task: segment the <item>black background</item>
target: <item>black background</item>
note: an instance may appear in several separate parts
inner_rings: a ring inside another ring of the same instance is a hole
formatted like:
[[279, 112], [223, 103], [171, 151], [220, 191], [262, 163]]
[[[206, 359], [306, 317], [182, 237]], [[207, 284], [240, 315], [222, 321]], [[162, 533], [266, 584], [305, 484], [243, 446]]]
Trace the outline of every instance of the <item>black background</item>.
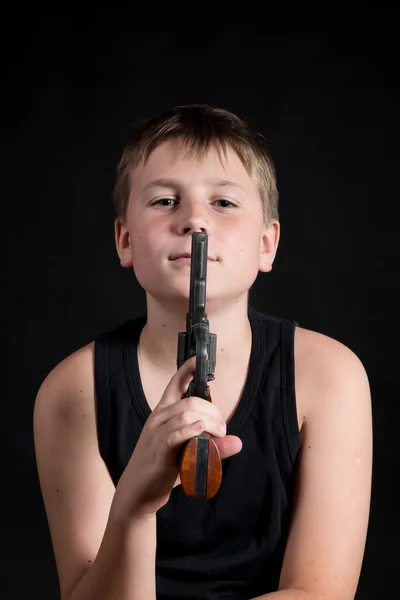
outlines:
[[216, 24], [210, 16], [207, 26], [139, 30], [125, 12], [100, 9], [83, 19], [61, 13], [41, 15], [20, 10], [3, 22], [3, 40], [2, 227], [3, 335], [3, 394], [1, 406], [1, 586], [6, 598], [52, 600], [58, 597], [58, 583], [45, 513], [38, 483], [33, 446], [32, 414], [35, 395], [43, 378], [63, 357], [90, 341], [99, 332], [145, 312], [145, 295], [131, 271], [120, 268], [114, 244], [111, 193], [115, 167], [130, 125], [136, 118], [150, 116], [173, 104], [204, 102], [232, 110], [266, 136], [277, 169], [282, 235], [272, 274], [260, 274], [251, 292], [250, 304], [265, 312], [298, 320], [301, 326], [327, 334], [350, 347], [362, 360], [370, 379], [374, 418], [374, 467], [370, 526], [357, 600], [397, 597], [397, 540], [400, 532], [395, 481], [398, 471], [398, 328], [399, 276], [397, 267], [399, 230], [395, 211], [398, 200], [399, 99], [396, 37], [378, 27], [368, 31], [273, 33], [273, 26]]

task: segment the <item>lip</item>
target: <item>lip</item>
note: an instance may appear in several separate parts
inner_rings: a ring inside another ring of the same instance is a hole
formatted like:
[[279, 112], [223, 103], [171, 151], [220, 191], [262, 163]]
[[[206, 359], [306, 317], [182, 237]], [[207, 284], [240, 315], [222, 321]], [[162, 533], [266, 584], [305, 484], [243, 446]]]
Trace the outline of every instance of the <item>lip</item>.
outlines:
[[[179, 253], [181, 254], [176, 254], [171, 256], [170, 260], [172, 261], [176, 261], [183, 262], [190, 264], [191, 260], [191, 254], [189, 253]], [[216, 262], [217, 260], [216, 258], [209, 256], [207, 258], [208, 262]]]
[[[174, 263], [184, 265], [191, 266], [191, 257], [179, 257], [170, 261]], [[216, 260], [215, 260], [208, 258], [207, 262], [210, 263], [216, 262]]]

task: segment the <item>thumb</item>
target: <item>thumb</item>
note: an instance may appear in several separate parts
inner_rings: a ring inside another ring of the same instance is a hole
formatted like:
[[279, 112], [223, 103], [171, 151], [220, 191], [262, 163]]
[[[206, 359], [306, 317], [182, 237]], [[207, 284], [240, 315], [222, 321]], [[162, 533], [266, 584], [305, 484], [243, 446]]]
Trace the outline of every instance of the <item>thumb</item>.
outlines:
[[212, 438], [216, 445], [219, 451], [221, 459], [227, 458], [234, 455], [238, 453], [242, 450], [243, 445], [241, 440], [239, 437], [232, 435], [226, 435], [223, 437], [214, 437]]

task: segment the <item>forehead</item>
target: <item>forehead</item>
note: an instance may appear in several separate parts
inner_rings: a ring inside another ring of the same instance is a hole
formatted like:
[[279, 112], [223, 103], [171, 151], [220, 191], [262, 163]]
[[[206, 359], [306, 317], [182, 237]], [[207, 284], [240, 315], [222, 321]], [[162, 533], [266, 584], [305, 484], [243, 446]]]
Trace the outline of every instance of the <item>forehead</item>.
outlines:
[[131, 184], [138, 191], [150, 181], [154, 179], [165, 178], [169, 176], [179, 177], [183, 184], [201, 182], [203, 178], [209, 180], [214, 179], [228, 179], [236, 182], [247, 189], [251, 193], [257, 192], [257, 186], [254, 178], [249, 175], [239, 157], [232, 147], [227, 146], [225, 153], [215, 145], [210, 147], [204, 155], [194, 150], [190, 152], [181, 140], [175, 139], [164, 142], [152, 151], [146, 162], [141, 164], [135, 168], [131, 176]]

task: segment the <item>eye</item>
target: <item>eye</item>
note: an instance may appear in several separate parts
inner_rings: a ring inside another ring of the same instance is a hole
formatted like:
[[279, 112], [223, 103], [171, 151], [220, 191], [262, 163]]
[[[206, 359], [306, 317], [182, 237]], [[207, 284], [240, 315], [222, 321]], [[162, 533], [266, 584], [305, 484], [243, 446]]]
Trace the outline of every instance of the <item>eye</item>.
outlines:
[[221, 207], [224, 208], [228, 208], [227, 204], [229, 207], [236, 208], [236, 205], [230, 201], [226, 199], [220, 199], [215, 202], [225, 203], [225, 205]]
[[[155, 206], [160, 206], [167, 207], [168, 205], [164, 203], [170, 202], [174, 202], [177, 200], [174, 198], [169, 198], [165, 197], [167, 198], [161, 198], [155, 201], [150, 205]], [[165, 204], [160, 204], [163, 203]]]

